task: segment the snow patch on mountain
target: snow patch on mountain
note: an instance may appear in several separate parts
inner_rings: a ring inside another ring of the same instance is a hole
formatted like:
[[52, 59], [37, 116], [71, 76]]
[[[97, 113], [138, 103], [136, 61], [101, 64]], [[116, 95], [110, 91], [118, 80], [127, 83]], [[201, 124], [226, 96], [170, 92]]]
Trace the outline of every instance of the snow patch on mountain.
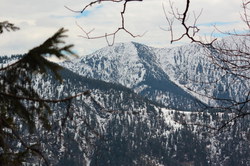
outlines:
[[[123, 84], [130, 88], [142, 81], [143, 81], [145, 74], [145, 69], [140, 61], [140, 59], [138, 56], [137, 51], [134, 44], [130, 43], [126, 44], [123, 43], [119, 44], [115, 44], [114, 47], [106, 47], [97, 51], [93, 53], [93, 56], [85, 56], [79, 59], [73, 60], [70, 64], [64, 63], [62, 64], [66, 67], [69, 68], [73, 71], [85, 76], [92, 78], [96, 78], [97, 77], [102, 78], [102, 81], [123, 83]], [[113, 69], [116, 68], [115, 72]]]
[[[209, 56], [213, 56], [217, 53], [198, 44], [192, 44], [170, 48], [155, 48], [133, 42], [129, 43], [118, 43], [113, 46], [103, 48], [91, 54], [72, 61], [61, 63], [65, 67], [78, 74], [91, 78], [113, 83], [120, 84], [131, 89], [138, 94], [164, 105], [170, 109], [194, 111], [198, 109], [202, 110], [208, 105], [217, 107], [226, 106], [230, 106], [230, 101], [241, 102], [245, 100], [248, 95], [250, 87], [250, 79], [242, 79], [232, 74], [229, 74], [217, 67]], [[230, 47], [230, 42], [235, 41], [240, 41], [245, 42], [245, 40], [239, 38], [234, 40], [231, 38], [220, 41], [214, 44], [220, 45], [226, 42], [228, 47]], [[232, 48], [237, 48], [244, 51], [247, 47], [243, 45], [240, 46], [236, 43], [232, 43]], [[243, 74], [249, 75], [247, 71]], [[219, 98], [224, 100], [215, 100]]]

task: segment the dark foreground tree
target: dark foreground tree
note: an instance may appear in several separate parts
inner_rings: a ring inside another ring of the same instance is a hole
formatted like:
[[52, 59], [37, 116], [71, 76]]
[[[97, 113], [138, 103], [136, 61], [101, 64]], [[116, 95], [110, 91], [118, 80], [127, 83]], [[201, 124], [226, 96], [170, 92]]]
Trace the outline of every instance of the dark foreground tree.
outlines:
[[[39, 160], [40, 157], [46, 165], [49, 165], [46, 155], [41, 146], [42, 140], [39, 140], [38, 134], [45, 134], [52, 129], [50, 118], [52, 112], [49, 103], [53, 103], [66, 102], [80, 95], [86, 94], [88, 92], [84, 92], [76, 95], [61, 99], [44, 99], [37, 93], [35, 88], [33, 87], [32, 80], [37, 74], [44, 74], [51, 73], [56, 77], [58, 81], [62, 81], [59, 72], [61, 68], [60, 66], [47, 60], [45, 57], [55, 56], [58, 58], [66, 58], [69, 56], [75, 56], [71, 49], [74, 45], [65, 45], [63, 38], [67, 37], [64, 33], [68, 30], [61, 28], [52, 36], [39, 46], [32, 49], [26, 54], [22, 56], [15, 63], [5, 65], [0, 68], [0, 165], [21, 165], [26, 161], [31, 159]], [[0, 22], [0, 34], [4, 31], [18, 30], [19, 28], [6, 21], [4, 22]], [[45, 131], [41, 133], [37, 133], [39, 128], [39, 132]]]

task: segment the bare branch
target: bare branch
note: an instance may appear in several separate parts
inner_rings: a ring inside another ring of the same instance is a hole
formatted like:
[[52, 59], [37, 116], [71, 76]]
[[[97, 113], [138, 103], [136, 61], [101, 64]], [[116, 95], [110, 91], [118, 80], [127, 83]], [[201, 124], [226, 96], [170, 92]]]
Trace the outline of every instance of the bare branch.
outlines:
[[[195, 12], [193, 12], [194, 20], [192, 25], [189, 25], [186, 23], [188, 19], [189, 13], [190, 4], [190, 0], [186, 0], [186, 3], [184, 11], [181, 14], [178, 9], [174, 9], [174, 3], [169, 0], [170, 10], [171, 11], [167, 13], [164, 7], [163, 8], [164, 13], [168, 24], [171, 37], [171, 43], [176, 42], [181, 40], [185, 37], [189, 38], [191, 41], [192, 42], [207, 46], [214, 44], [212, 43], [218, 39], [215, 39], [210, 42], [204, 43], [203, 41], [195, 39], [196, 35], [199, 31], [200, 30], [197, 25], [197, 22], [202, 13], [203, 10], [201, 10], [197, 16]], [[180, 36], [175, 38], [174, 35], [173, 24], [174, 20], [177, 20], [181, 25], [184, 29], [184, 31]], [[171, 19], [170, 17], [171, 15]]]
[[[88, 32], [81, 26], [77, 23], [76, 23], [79, 28], [81, 29], [84, 34], [85, 35], [79, 35], [79, 37], [82, 37], [88, 39], [98, 39], [105, 38], [106, 41], [109, 46], [111, 46], [114, 44], [116, 36], [120, 31], [123, 31], [130, 35], [131, 37], [135, 38], [144, 36], [146, 32], [140, 35], [135, 35], [126, 28], [125, 23], [125, 18], [124, 16], [126, 11], [127, 5], [128, 2], [137, 1], [143, 1], [141, 0], [96, 0], [98, 1], [93, 1], [87, 5], [81, 10], [79, 11], [73, 10], [65, 6], [68, 9], [73, 12], [78, 12], [82, 13], [83, 12], [88, 8], [97, 3], [99, 3], [107, 1], [119, 3], [119, 2], [123, 2], [123, 8], [120, 14], [121, 20], [121, 26], [117, 28], [114, 32], [110, 33], [106, 33], [103, 35], [96, 36], [92, 36], [90, 35], [94, 30], [94, 28]], [[111, 41], [110, 42], [109, 37], [111, 37]]]
[[[206, 56], [210, 58], [211, 62], [215, 65], [218, 70], [224, 71], [225, 75], [223, 76], [229, 75], [236, 80], [236, 77], [241, 80], [247, 81], [245, 82], [248, 83], [250, 79], [249, 70], [250, 72], [250, 64], [249, 41], [236, 41], [232, 44], [223, 42], [225, 41], [216, 42], [216, 38], [209, 42], [205, 42], [200, 39], [196, 39], [196, 36], [199, 31], [197, 24], [197, 22], [202, 13], [202, 9], [197, 16], [193, 11], [193, 24], [188, 24], [187, 22], [189, 14], [190, 0], [186, 0], [185, 7], [182, 13], [174, 7], [174, 3], [169, 0], [170, 12], [167, 13], [163, 5], [163, 10], [165, 15], [168, 26], [169, 26], [168, 31], [170, 31], [171, 43], [179, 41], [186, 37], [192, 42], [201, 45], [205, 50]], [[235, 113], [235, 116], [234, 116], [223, 124], [218, 130], [220, 130], [235, 120], [243, 117], [250, 114], [249, 111], [249, 105], [250, 101], [249, 97], [250, 91], [246, 94], [241, 94], [245, 96], [245, 99], [241, 100], [242, 101], [231, 98], [220, 98], [203, 94], [193, 90], [189, 87], [185, 87], [194, 93], [202, 96], [212, 100], [221, 102], [221, 106], [211, 107], [213, 109], [217, 109], [230, 111]], [[242, 21], [246, 24], [247, 30], [243, 33], [239, 33], [235, 30], [232, 32], [221, 32], [215, 25], [215, 30], [221, 34], [234, 36], [241, 37], [249, 37], [250, 21], [249, 10], [250, 0], [242, 0], [242, 4], [243, 12], [241, 16]], [[177, 37], [174, 36], [174, 31], [173, 24], [176, 20], [181, 26], [185, 30]], [[215, 83], [219, 80], [215, 80], [214, 83]]]

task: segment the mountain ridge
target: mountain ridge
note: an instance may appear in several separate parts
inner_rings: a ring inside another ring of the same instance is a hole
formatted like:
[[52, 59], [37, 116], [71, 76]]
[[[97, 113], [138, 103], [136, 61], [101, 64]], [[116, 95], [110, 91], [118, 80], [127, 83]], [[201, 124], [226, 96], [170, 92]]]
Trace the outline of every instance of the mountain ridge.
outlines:
[[[135, 92], [167, 106], [169, 102], [170, 98], [174, 98], [168, 90], [164, 90], [167, 86], [171, 90], [181, 91], [185, 94], [192, 96], [188, 98], [198, 101], [203, 105], [217, 106], [221, 104], [219, 101], [214, 100], [209, 96], [216, 96], [219, 98], [229, 98], [237, 100], [244, 100], [244, 98], [239, 98], [240, 94], [246, 94], [248, 89], [250, 88], [250, 83], [238, 81], [237, 82], [233, 81], [234, 78], [225, 74], [224, 70], [218, 70], [215, 65], [211, 61], [207, 55], [209, 53], [203, 47], [197, 44], [192, 44], [169, 48], [157, 48], [149, 47], [145, 45], [133, 42], [128, 43], [117, 43], [113, 46], [109, 47], [105, 47], [91, 54], [81, 57], [76, 61], [60, 63], [65, 67], [77, 73], [88, 77], [105, 81], [118, 83], [134, 90]], [[178, 109], [192, 109], [192, 105], [185, 108], [172, 106], [171, 108]], [[175, 88], [169, 84], [173, 84], [179, 88]]]
[[[149, 98], [149, 99], [160, 103], [173, 109], [186, 110], [192, 110], [194, 106], [198, 109], [204, 109], [202, 108], [198, 108], [196, 104], [199, 103], [201, 105], [198, 107], [203, 107], [204, 104], [194, 97], [188, 92], [177, 86], [177, 84], [171, 81], [167, 73], [163, 70], [158, 61], [158, 57], [156, 56], [154, 48], [134, 42], [128, 43], [122, 43], [116, 44], [112, 47], [106, 47], [99, 50], [87, 56], [85, 56], [71, 62], [65, 62], [60, 64], [69, 69], [79, 74], [87, 77], [101, 80], [109, 82], [114, 82], [122, 85], [132, 89], [137, 93]], [[179, 99], [183, 100], [183, 106], [172, 104], [177, 103]]]
[[[247, 137], [249, 119], [243, 119], [235, 125], [231, 126], [221, 133], [212, 134], [209, 127], [216, 127], [220, 125], [221, 120], [225, 120], [230, 119], [231, 114], [214, 112], [184, 111], [169, 109], [135, 93], [130, 89], [119, 84], [110, 83], [82, 76], [67, 69], [62, 69], [60, 72], [64, 82], [58, 82], [51, 73], [44, 75], [37, 74], [33, 81], [34, 87], [41, 97], [50, 98], [57, 98], [76, 94], [83, 91], [90, 90], [90, 95], [77, 97], [66, 103], [52, 104], [50, 106], [53, 111], [50, 119], [53, 126], [52, 131], [44, 134], [42, 128], [38, 130], [38, 137], [43, 145], [42, 151], [47, 153], [52, 164], [53, 165], [77, 166], [81, 165], [92, 166], [107, 166], [128, 165], [135, 166], [139, 165], [152, 166], [173, 165], [184, 166], [189, 165], [210, 166], [225, 165], [229, 166], [242, 165], [249, 165], [249, 149]], [[142, 79], [147, 78], [150, 76], [155, 79], [161, 78], [164, 73], [160, 72], [155, 75], [150, 72], [146, 78], [147, 72]], [[38, 166], [39, 159], [34, 158], [30, 163]], [[96, 63], [93, 58], [91, 63], [98, 67], [102, 67], [102, 63]], [[68, 113], [68, 116], [62, 128], [60, 124]], [[150, 84], [145, 81], [143, 85], [151, 85]], [[179, 104], [184, 100], [178, 99]], [[25, 132], [21, 134], [26, 138]], [[149, 68], [153, 66], [149, 63]]]

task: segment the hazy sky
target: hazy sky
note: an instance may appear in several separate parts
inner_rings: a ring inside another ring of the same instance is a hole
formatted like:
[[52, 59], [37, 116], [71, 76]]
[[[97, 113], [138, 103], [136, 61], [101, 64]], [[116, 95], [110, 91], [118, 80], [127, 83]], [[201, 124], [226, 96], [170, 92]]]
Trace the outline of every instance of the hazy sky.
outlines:
[[[91, 1], [89, 0], [22, 0], [0, 0], [0, 21], [8, 20], [22, 29], [16, 32], [3, 33], [0, 37], [0, 55], [19, 54], [26, 53], [30, 49], [40, 44], [50, 36], [54, 34], [59, 28], [63, 27], [69, 30], [68, 34], [69, 36], [66, 40], [67, 43], [75, 45], [74, 49], [80, 56], [88, 54], [107, 45], [105, 39], [90, 40], [79, 37], [79, 35], [84, 35], [81, 30], [76, 24], [76, 22], [80, 25], [87, 31], [96, 28], [91, 34], [94, 36], [101, 35], [112, 32], [120, 26], [120, 12], [122, 9], [122, 3], [114, 3], [104, 2], [94, 5], [82, 14], [69, 11], [65, 6], [75, 10], [80, 10]], [[123, 42], [134, 41], [156, 47], [171, 47], [185, 43], [185, 40], [170, 45], [170, 36], [168, 32], [162, 30], [161, 28], [167, 28], [166, 22], [162, 7], [163, 3], [168, 10], [169, 6], [168, 0], [145, 0], [142, 2], [128, 2], [127, 9], [125, 16], [126, 26], [133, 34], [142, 34], [147, 31], [147, 33], [142, 38], [132, 38], [127, 34], [122, 32], [117, 35], [116, 42]], [[191, 10], [198, 13], [203, 8], [203, 12], [198, 22], [199, 27], [201, 28], [200, 35], [209, 35], [214, 30], [213, 25], [216, 24], [219, 29], [223, 31], [236, 29], [241, 31], [244, 27], [240, 19], [241, 7], [241, 0], [191, 0]], [[181, 12], [186, 0], [173, 0]], [[182, 32], [180, 26], [175, 26], [175, 33]], [[191, 12], [189, 17], [192, 21], [193, 13]], [[216, 31], [214, 34], [220, 36]]]

